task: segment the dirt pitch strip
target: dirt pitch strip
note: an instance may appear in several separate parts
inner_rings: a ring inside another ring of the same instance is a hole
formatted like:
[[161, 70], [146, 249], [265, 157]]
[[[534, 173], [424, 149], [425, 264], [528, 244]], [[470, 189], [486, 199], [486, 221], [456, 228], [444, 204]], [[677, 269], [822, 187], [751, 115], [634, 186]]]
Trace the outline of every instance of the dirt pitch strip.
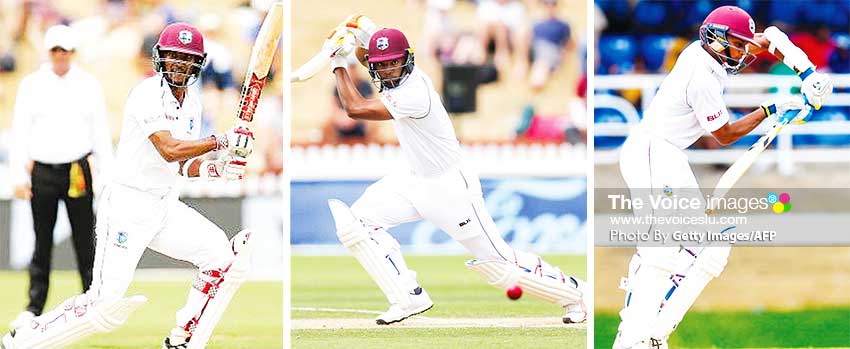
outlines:
[[[321, 318], [293, 319], [293, 330], [321, 329], [381, 329], [404, 328], [561, 328], [586, 329], [586, 324], [564, 324], [559, 317], [482, 318], [438, 318], [419, 315], [409, 318], [399, 323], [388, 325], [377, 325], [373, 318]], [[292, 311], [318, 312], [351, 313], [377, 315], [382, 312], [366, 310], [293, 307]]]

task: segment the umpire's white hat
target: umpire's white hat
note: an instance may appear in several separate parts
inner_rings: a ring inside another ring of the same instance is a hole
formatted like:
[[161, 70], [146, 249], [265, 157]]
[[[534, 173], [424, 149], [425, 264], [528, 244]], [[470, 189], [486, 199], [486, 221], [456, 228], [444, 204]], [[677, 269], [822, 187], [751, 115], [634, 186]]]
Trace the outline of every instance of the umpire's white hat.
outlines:
[[71, 51], [75, 49], [77, 44], [73, 31], [71, 28], [65, 25], [54, 25], [47, 29], [44, 38], [44, 47], [48, 51], [56, 47], [59, 47], [67, 51]]

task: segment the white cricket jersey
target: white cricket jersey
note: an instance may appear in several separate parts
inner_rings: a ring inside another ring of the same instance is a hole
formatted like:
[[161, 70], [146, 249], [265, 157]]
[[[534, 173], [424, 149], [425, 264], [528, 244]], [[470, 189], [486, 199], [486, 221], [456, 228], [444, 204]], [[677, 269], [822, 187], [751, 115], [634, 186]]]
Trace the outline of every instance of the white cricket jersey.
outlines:
[[381, 100], [393, 118], [392, 122], [402, 150], [411, 166], [414, 173], [421, 176], [431, 177], [436, 176], [457, 165], [461, 157], [461, 150], [452, 123], [430, 78], [418, 69], [414, 68], [409, 77], [398, 87], [381, 91]]
[[682, 149], [689, 147], [707, 131], [711, 133], [729, 122], [729, 114], [722, 98], [725, 83], [728, 78], [726, 70], [707, 52], [701, 46], [701, 41], [696, 41], [691, 44], [680, 54], [672, 71], [667, 75], [645, 113], [640, 127], [652, 135], [666, 140]]
[[153, 192], [158, 195], [164, 195], [171, 190], [179, 178], [179, 162], [166, 162], [156, 149], [148, 137], [158, 131], [170, 131], [173, 138], [188, 140], [199, 139], [201, 125], [202, 107], [199, 90], [193, 86], [187, 89], [181, 106], [175, 98], [166, 82], [158, 74], [144, 80], [131, 91], [125, 106], [120, 139], [116, 153], [115, 166], [111, 174], [112, 181], [141, 190]]

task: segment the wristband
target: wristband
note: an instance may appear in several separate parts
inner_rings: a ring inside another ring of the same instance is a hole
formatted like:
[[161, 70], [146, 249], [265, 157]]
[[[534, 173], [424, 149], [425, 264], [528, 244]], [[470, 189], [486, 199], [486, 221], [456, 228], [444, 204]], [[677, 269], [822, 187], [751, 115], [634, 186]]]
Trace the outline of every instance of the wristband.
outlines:
[[814, 69], [810, 67], [804, 71], [800, 72], [798, 70], [797, 75], [800, 77], [801, 81], [804, 81], [807, 77], [813, 73], [814, 73]]

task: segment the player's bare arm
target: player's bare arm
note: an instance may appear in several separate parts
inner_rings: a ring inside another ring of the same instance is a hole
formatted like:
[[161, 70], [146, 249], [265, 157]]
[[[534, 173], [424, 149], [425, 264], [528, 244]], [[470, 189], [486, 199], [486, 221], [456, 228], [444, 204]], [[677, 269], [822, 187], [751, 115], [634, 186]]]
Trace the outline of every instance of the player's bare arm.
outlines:
[[345, 68], [340, 68], [334, 69], [334, 73], [337, 83], [337, 88], [343, 108], [348, 116], [354, 119], [379, 121], [382, 120], [391, 120], [392, 116], [383, 103], [378, 99], [366, 99], [361, 95], [352, 81]]
[[767, 117], [763, 109], [757, 109], [738, 120], [732, 123], [728, 123], [711, 133], [714, 138], [722, 145], [730, 145], [749, 133], [754, 129]]
[[168, 162], [183, 161], [199, 156], [216, 149], [219, 148], [220, 141], [217, 141], [217, 137], [209, 137], [197, 140], [181, 140], [173, 137], [169, 131], [156, 131], [148, 137], [161, 156]]
[[758, 109], [748, 114], [739, 120], [724, 125], [711, 133], [721, 144], [726, 145], [733, 143], [742, 137], [748, 134], [760, 124], [764, 119], [768, 118], [772, 119], [775, 123], [788, 124], [803, 120], [810, 115], [807, 113], [800, 113], [796, 111], [803, 110], [806, 104], [803, 99], [798, 96], [783, 95], [762, 103]]

